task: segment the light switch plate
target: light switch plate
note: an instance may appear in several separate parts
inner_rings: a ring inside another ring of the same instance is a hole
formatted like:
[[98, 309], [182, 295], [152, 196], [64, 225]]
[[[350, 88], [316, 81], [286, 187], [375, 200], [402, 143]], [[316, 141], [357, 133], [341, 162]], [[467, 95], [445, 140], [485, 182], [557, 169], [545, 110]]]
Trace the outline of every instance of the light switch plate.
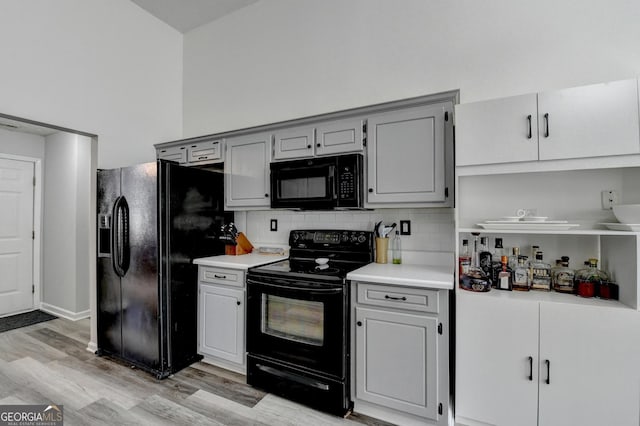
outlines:
[[276, 219], [271, 219], [270, 222], [270, 231], [274, 231], [274, 232], [278, 230], [278, 220]]

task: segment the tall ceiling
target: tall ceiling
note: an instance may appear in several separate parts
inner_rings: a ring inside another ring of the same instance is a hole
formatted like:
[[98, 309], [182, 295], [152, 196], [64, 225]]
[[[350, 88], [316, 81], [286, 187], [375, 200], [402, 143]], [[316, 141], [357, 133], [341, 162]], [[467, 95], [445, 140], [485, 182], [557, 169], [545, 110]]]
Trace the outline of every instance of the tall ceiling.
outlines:
[[195, 28], [208, 23], [242, 8], [255, 3], [260, 0], [130, 0], [142, 8], [182, 33], [188, 32]]

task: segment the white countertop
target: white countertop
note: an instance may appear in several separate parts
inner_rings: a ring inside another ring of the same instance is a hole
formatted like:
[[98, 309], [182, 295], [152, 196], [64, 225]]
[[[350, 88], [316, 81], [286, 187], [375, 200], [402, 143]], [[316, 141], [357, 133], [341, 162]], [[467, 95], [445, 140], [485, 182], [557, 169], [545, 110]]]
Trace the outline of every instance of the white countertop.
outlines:
[[363, 267], [353, 271], [347, 274], [347, 279], [354, 281], [360, 281], [383, 284], [400, 285], [423, 288], [442, 289], [450, 290], [454, 288], [454, 272], [452, 267], [409, 264], [385, 264], [371, 263]]
[[247, 254], [234, 256], [232, 255], [221, 255], [194, 259], [193, 263], [195, 264], [207, 266], [228, 268], [246, 270], [252, 267], [258, 266], [282, 260], [287, 259], [289, 255], [280, 255], [266, 254], [251, 253]]

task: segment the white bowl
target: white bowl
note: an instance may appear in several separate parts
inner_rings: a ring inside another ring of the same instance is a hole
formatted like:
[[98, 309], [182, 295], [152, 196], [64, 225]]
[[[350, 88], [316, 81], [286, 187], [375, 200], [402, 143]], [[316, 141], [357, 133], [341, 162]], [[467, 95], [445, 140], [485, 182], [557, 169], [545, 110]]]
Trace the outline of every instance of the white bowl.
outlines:
[[613, 210], [614, 214], [620, 223], [627, 224], [640, 224], [640, 204], [621, 204], [617, 205], [613, 205]]
[[318, 265], [326, 265], [328, 263], [329, 259], [327, 258], [316, 258], [315, 261]]

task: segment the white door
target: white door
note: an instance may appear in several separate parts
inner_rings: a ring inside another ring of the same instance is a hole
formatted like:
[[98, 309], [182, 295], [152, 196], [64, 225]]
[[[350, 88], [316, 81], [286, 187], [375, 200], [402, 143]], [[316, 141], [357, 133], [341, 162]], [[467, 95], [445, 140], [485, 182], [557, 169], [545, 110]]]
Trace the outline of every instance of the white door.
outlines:
[[638, 425], [640, 420], [639, 390], [640, 378], [640, 369], [638, 365], [638, 355], [640, 351], [640, 313], [630, 308], [594, 306], [583, 306], [555, 303], [540, 303], [540, 314], [539, 426], [579, 425], [584, 426], [617, 425]]
[[540, 93], [538, 96], [539, 160], [589, 157], [613, 155], [636, 154], [640, 152], [640, 145], [638, 139], [639, 126], [638, 117], [638, 96], [636, 79], [626, 80]]
[[499, 163], [508, 163], [524, 161], [538, 161], [538, 153], [537, 94], [528, 94], [513, 97], [456, 105], [456, 166]]
[[231, 289], [201, 284], [199, 297], [200, 303], [200, 339], [199, 352], [210, 355], [242, 365], [244, 365], [245, 352], [244, 347], [244, 290]]
[[356, 307], [356, 398], [422, 417], [437, 419], [438, 394], [437, 389], [438, 382], [437, 375], [437, 318], [435, 317]]
[[499, 291], [482, 294], [458, 291], [456, 305], [457, 324], [456, 337], [456, 418], [462, 423], [467, 420], [499, 426], [509, 426], [514, 425], [537, 426], [538, 368], [538, 317], [539, 303], [527, 300], [506, 300]]
[[0, 316], [33, 308], [32, 276], [33, 272], [33, 234], [34, 167], [33, 163], [25, 161], [5, 159], [0, 158]]

